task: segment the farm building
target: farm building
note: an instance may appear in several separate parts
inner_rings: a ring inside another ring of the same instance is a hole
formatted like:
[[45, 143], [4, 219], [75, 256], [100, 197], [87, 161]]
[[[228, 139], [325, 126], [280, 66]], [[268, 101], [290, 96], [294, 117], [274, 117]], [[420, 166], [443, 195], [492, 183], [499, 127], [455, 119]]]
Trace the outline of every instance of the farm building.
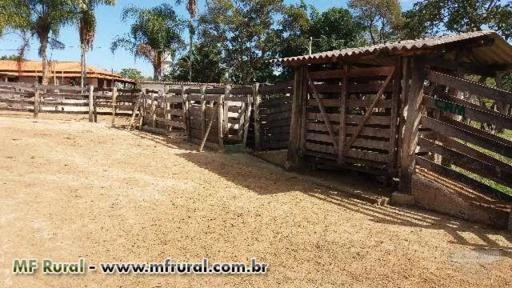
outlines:
[[[42, 78], [42, 65], [41, 61], [23, 61], [19, 62], [14, 60], [0, 60], [0, 78], [2, 82], [24, 82], [28, 83], [41, 82]], [[71, 85], [75, 86], [80, 85], [81, 69], [80, 62], [66, 61], [53, 61], [49, 63], [49, 70], [50, 84], [55, 85]], [[95, 87], [105, 88], [112, 87], [116, 84], [124, 86], [132, 86], [136, 84], [132, 79], [126, 79], [114, 73], [101, 69], [90, 66], [87, 66], [87, 85], [92, 85]]]
[[[512, 93], [485, 85], [487, 77], [499, 79], [500, 73], [512, 70], [512, 46], [491, 30], [383, 44], [373, 46], [340, 50], [276, 60], [295, 70], [293, 101], [288, 160], [289, 166], [320, 165], [341, 167], [383, 175], [391, 179], [399, 179], [401, 192], [411, 194], [413, 177], [417, 168], [432, 172], [477, 190], [507, 197], [493, 185], [488, 186], [468, 175], [475, 175], [512, 188], [512, 165], [503, 158], [512, 157], [512, 140], [479, 128], [486, 124], [504, 129], [512, 129], [512, 119], [509, 112], [512, 101]], [[495, 104], [495, 109], [482, 105], [484, 98]]]

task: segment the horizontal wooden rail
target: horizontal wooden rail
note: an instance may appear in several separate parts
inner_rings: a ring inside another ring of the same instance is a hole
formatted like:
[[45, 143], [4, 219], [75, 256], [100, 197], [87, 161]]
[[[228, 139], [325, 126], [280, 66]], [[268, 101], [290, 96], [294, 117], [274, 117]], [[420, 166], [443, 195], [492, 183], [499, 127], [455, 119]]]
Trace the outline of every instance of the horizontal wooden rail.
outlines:
[[421, 122], [424, 128], [428, 128], [446, 136], [453, 137], [463, 140], [486, 149], [508, 157], [512, 157], [512, 142], [505, 139], [496, 139], [496, 137], [488, 137], [485, 132], [478, 130], [466, 125], [467, 127], [454, 126], [452, 122], [449, 124], [423, 115]]
[[503, 103], [512, 104], [512, 92], [507, 91], [482, 85], [478, 83], [471, 81], [448, 75], [433, 71], [430, 71], [427, 79], [440, 85], [442, 85], [459, 90], [459, 91], [468, 92], [471, 94], [477, 95], [485, 98], [489, 98]]

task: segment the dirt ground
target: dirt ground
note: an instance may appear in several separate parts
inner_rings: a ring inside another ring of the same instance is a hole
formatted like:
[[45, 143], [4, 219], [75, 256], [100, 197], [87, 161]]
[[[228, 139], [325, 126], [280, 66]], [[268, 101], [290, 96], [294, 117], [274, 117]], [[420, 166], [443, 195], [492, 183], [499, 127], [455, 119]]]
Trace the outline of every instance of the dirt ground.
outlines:
[[[42, 115], [38, 121], [26, 116], [1, 113], [0, 118], [0, 287], [333, 287], [512, 287], [512, 235], [425, 211], [371, 205], [317, 185], [249, 155], [211, 152], [196, 153], [193, 147], [177, 139], [166, 139], [148, 134], [110, 128], [105, 117], [103, 123], [93, 124], [83, 121], [87, 116]], [[86, 258], [88, 263], [115, 262], [158, 262], [168, 257], [182, 261], [197, 261], [207, 256], [211, 261], [247, 261], [253, 257], [270, 265], [268, 274], [261, 276], [111, 276], [91, 272], [84, 276], [12, 275], [11, 266], [14, 258], [49, 258], [61, 261], [75, 261], [81, 257]]]

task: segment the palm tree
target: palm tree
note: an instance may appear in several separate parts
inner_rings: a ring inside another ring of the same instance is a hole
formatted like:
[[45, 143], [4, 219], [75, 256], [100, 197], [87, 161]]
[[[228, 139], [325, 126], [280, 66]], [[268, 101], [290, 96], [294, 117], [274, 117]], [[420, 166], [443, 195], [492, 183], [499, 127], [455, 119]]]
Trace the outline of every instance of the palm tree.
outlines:
[[[195, 32], [193, 21], [197, 15], [197, 1], [195, 0], [187, 0], [187, 10], [190, 16], [189, 23], [189, 56], [188, 62], [189, 66], [189, 81], [193, 82], [192, 81], [192, 68], [193, 46], [193, 39]], [[179, 5], [180, 5], [186, 0], [175, 0], [175, 2]]]
[[[2, 13], [6, 15], [6, 19], [15, 18], [17, 21], [8, 22], [5, 27], [20, 31], [24, 34], [33, 37], [35, 36], [39, 41], [39, 49], [38, 53], [42, 60], [42, 85], [48, 85], [48, 61], [47, 52], [48, 46], [59, 49], [65, 48], [63, 44], [57, 40], [61, 28], [66, 25], [71, 24], [76, 17], [76, 1], [64, 0], [5, 0], [1, 2]], [[22, 52], [26, 49], [20, 49]]]
[[102, 5], [115, 5], [116, 1], [114, 0], [79, 0], [79, 14], [78, 25], [80, 38], [81, 54], [81, 86], [82, 90], [84, 89], [86, 76], [86, 53], [92, 48], [96, 32], [96, 19], [94, 10], [97, 6]]
[[111, 49], [113, 53], [119, 48], [123, 48], [129, 50], [137, 58], [144, 58], [152, 64], [154, 72], [154, 80], [162, 80], [162, 75], [164, 62], [169, 58], [173, 59], [176, 52], [183, 46], [183, 41], [180, 35], [180, 31], [183, 27], [183, 21], [179, 18], [171, 5], [165, 4], [147, 9], [130, 6], [124, 9], [122, 13], [122, 21], [133, 20], [129, 34], [122, 36], [117, 36], [111, 45]]

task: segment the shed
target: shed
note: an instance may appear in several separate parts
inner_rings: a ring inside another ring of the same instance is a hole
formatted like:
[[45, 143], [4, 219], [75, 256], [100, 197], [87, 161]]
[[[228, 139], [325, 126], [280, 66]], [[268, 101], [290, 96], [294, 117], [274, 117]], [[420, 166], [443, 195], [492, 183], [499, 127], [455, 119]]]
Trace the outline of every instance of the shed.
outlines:
[[[446, 119], [447, 111], [435, 112], [430, 109], [436, 102], [428, 97], [448, 99], [466, 108], [480, 111], [472, 120], [495, 120], [498, 125], [509, 125], [509, 115], [495, 115], [489, 111], [489, 115], [480, 116], [481, 108], [477, 105], [456, 97], [457, 93], [476, 93], [496, 100], [503, 105], [511, 105], [512, 98], [508, 92], [488, 87], [480, 89], [478, 84], [466, 80], [462, 75], [471, 74], [494, 77], [496, 73], [512, 70], [512, 46], [492, 30], [475, 32], [382, 44], [372, 46], [339, 50], [274, 60], [294, 69], [295, 73], [292, 116], [288, 154], [288, 166], [293, 167], [314, 163], [359, 170], [400, 179], [402, 191], [407, 192], [410, 188], [410, 178], [417, 163], [425, 163], [415, 160], [422, 155], [431, 160], [433, 152], [422, 150], [417, 141], [423, 141], [422, 133], [428, 138], [428, 132], [434, 132], [423, 121], [425, 117], [431, 116], [436, 120]], [[507, 140], [505, 147], [511, 144]]]

